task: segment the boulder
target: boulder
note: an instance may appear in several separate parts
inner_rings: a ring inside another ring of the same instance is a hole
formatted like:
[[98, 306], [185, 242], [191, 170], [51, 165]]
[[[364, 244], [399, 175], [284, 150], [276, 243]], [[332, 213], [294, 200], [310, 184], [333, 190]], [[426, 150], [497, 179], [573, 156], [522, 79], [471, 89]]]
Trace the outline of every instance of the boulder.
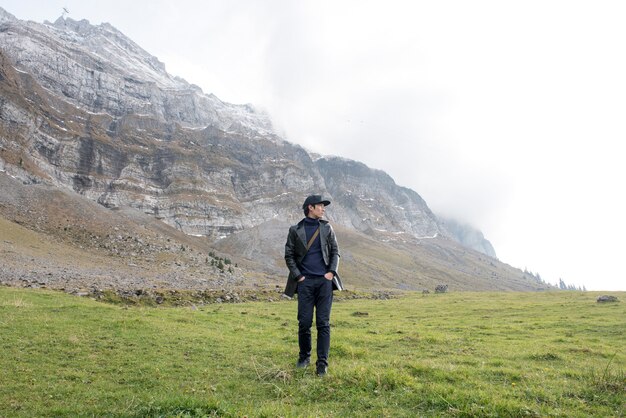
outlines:
[[618, 298], [614, 296], [608, 295], [603, 295], [599, 297], [598, 296], [597, 303], [604, 303], [619, 302]]

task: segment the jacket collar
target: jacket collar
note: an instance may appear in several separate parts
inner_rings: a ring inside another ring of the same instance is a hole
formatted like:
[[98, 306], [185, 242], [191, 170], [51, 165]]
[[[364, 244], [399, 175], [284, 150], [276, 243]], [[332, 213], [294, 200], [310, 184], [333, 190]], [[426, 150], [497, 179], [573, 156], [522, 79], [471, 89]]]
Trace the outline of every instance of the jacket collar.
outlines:
[[[300, 228], [304, 226], [304, 224], [305, 218], [303, 218], [297, 225], [298, 228]], [[320, 225], [327, 224], [328, 224], [328, 222], [327, 220], [319, 219]]]

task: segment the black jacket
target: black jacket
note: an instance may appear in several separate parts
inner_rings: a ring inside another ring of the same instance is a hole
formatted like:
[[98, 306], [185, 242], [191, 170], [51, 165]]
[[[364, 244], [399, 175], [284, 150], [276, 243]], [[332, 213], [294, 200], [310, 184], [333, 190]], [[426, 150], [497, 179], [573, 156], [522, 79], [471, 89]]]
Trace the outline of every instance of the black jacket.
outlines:
[[[284, 294], [292, 298], [297, 289], [297, 280], [302, 274], [300, 270], [301, 263], [307, 251], [306, 246], [307, 242], [304, 224], [304, 219], [296, 225], [290, 227], [285, 248], [285, 258], [286, 264], [289, 270], [289, 274]], [[340, 255], [336, 238], [333, 228], [326, 220], [320, 220], [320, 241], [323, 258], [328, 270], [336, 275], [333, 279], [333, 290], [343, 290], [343, 285], [337, 273]]]

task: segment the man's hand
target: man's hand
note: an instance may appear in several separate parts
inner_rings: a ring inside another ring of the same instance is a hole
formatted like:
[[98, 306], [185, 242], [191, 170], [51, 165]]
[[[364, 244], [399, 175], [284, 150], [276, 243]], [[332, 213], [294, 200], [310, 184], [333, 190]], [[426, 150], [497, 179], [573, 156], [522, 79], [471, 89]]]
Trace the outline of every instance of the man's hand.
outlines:
[[305, 280], [305, 276], [303, 276], [297, 281], [300, 282], [301, 282]]
[[327, 279], [325, 280], [329, 280], [329, 281], [333, 279], [334, 278], [334, 274], [332, 272], [328, 272], [323, 276]]

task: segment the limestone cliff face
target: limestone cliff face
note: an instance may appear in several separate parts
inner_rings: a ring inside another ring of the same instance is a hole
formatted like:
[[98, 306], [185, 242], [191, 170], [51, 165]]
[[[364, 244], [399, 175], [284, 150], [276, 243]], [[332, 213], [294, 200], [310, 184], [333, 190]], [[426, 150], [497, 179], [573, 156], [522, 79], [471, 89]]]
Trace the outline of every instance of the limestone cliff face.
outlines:
[[287, 142], [273, 130], [269, 117], [250, 106], [228, 104], [179, 78], [170, 76], [161, 63], [109, 24], [94, 26], [83, 20], [60, 19], [53, 23], [40, 24], [20, 21], [0, 9], [0, 168], [28, 182], [45, 181], [74, 191], [109, 208], [129, 206], [150, 214], [187, 233], [217, 238], [258, 225], [275, 218], [294, 222], [302, 217], [300, 206], [305, 195], [323, 193], [334, 201], [330, 219], [342, 226], [387, 237], [404, 234], [420, 238], [442, 235], [452, 237], [416, 192], [399, 186], [385, 173], [351, 160], [329, 157], [314, 157], [300, 146]]
[[222, 102], [213, 95], [203, 94], [200, 88], [167, 73], [163, 64], [113, 27], [106, 23], [94, 27], [86, 20], [77, 21], [60, 18], [55, 22], [42, 24], [20, 21], [7, 14], [1, 23], [0, 44], [5, 53], [10, 56], [16, 67], [31, 74], [42, 87], [63, 97], [69, 103], [73, 104], [90, 113], [107, 114], [116, 119], [132, 114], [148, 116], [155, 119], [193, 127], [213, 125], [225, 130], [237, 130], [245, 133], [266, 134], [272, 133], [271, 123], [267, 115], [258, 113], [249, 105], [233, 105]]
[[431, 238], [443, 232], [439, 225], [437, 220], [423, 199], [415, 192], [409, 189], [397, 186], [389, 175], [379, 170], [374, 170], [359, 162], [338, 158], [327, 157], [318, 159], [315, 164], [319, 169], [329, 192], [333, 197], [340, 209], [333, 210], [334, 215], [341, 224], [349, 225], [362, 232], [401, 234], [405, 233], [420, 238]]

